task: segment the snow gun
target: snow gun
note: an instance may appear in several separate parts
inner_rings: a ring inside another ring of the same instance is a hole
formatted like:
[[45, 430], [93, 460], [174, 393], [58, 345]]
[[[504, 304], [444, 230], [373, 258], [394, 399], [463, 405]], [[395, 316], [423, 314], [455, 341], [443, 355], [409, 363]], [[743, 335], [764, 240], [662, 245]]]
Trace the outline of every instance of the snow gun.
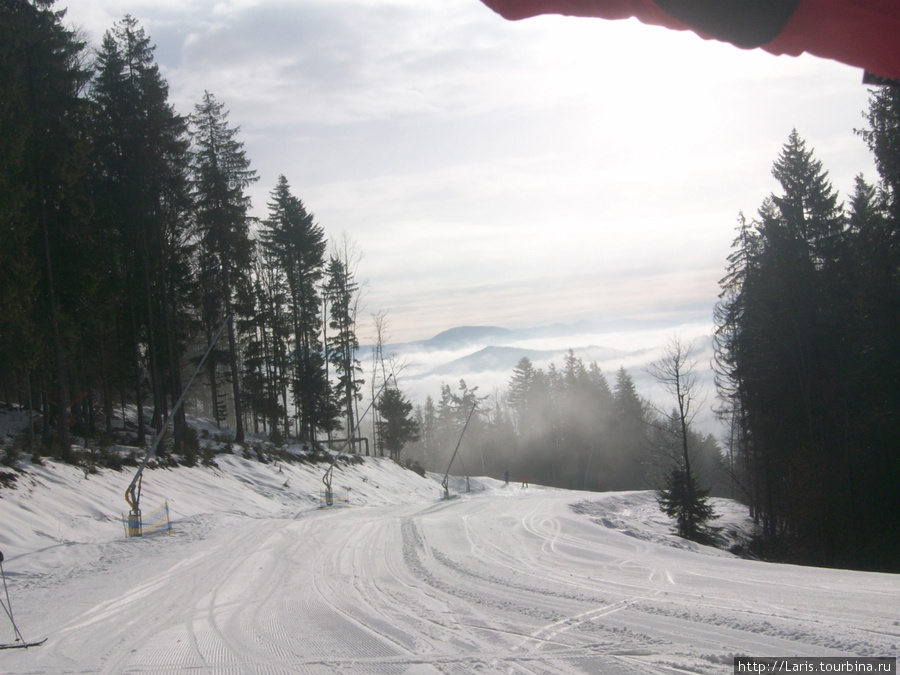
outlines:
[[459, 438], [454, 452], [442, 482], [442, 486], [444, 490], [444, 499], [450, 499], [449, 488], [449, 472], [458, 453], [462, 439], [465, 433], [470, 420], [477, 406], [477, 400], [473, 405], [467, 418]]
[[395, 375], [391, 374], [386, 379], [365, 410], [352, 431], [348, 436], [340, 450], [334, 456], [328, 468], [323, 475], [322, 481], [325, 486], [325, 504], [330, 507], [334, 505], [334, 494], [332, 488], [333, 469], [338, 459], [344, 452], [354, 439], [360, 427], [360, 423], [366, 416], [388, 384]]
[[128, 530], [129, 536], [142, 536], [142, 527], [140, 505], [140, 500], [143, 471], [149, 461], [155, 454], [159, 445], [167, 432], [170, 423], [182, 405], [187, 393], [222, 334], [231, 317], [230, 313], [225, 318], [189, 381], [158, 432], [151, 446], [144, 457], [125, 493], [125, 499], [131, 509], [128, 518]]

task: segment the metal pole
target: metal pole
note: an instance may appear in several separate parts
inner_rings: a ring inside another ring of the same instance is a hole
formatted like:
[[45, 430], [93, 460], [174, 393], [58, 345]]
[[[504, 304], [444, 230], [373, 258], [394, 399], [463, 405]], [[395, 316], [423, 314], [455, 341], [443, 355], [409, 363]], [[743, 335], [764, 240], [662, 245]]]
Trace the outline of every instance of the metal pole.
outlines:
[[459, 450], [461, 442], [471, 418], [477, 406], [477, 402], [476, 400], [466, 420], [466, 421], [459, 438], [454, 452], [449, 464], [442, 483], [442, 487], [444, 488], [445, 498], [449, 498], [448, 478], [450, 469]]
[[169, 424], [183, 403], [187, 393], [196, 377], [199, 373], [208, 357], [221, 336], [232, 315], [227, 315], [207, 350], [173, 408], [142, 461], [125, 493], [126, 502], [131, 506], [133, 514], [139, 518], [140, 514], [139, 508], [140, 492], [139, 486], [142, 473], [149, 460], [154, 456], [158, 447], [168, 428]]
[[378, 391], [357, 422], [356, 426], [348, 437], [340, 450], [336, 453], [324, 475], [322, 481], [326, 488], [325, 495], [326, 506], [333, 506], [333, 492], [331, 486], [333, 471], [336, 462], [339, 457], [350, 444], [360, 428], [360, 424], [374, 405], [378, 397], [388, 384], [393, 376], [393, 374], [387, 378]]

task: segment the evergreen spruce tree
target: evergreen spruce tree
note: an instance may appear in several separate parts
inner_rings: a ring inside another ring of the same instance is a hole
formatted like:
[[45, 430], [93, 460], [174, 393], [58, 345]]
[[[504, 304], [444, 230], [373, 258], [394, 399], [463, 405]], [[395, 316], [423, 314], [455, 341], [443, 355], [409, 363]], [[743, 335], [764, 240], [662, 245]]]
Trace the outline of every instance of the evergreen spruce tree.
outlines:
[[869, 127], [859, 132], [872, 152], [880, 180], [872, 187], [859, 179], [851, 203], [851, 245], [855, 255], [856, 271], [853, 297], [856, 305], [852, 325], [855, 329], [847, 350], [851, 352], [849, 380], [851, 389], [847, 398], [854, 422], [847, 436], [856, 442], [848, 451], [854, 459], [851, 481], [853, 492], [853, 520], [846, 543], [856, 553], [854, 563], [873, 569], [899, 571], [900, 544], [892, 534], [900, 525], [900, 494], [896, 489], [900, 476], [900, 457], [895, 449], [900, 430], [900, 338], [900, 232], [900, 85], [878, 87], [871, 92], [866, 117]]
[[[109, 290], [107, 306], [93, 308], [111, 324], [118, 319], [123, 324], [131, 323], [131, 357], [139, 420], [139, 441], [143, 436], [143, 421], [140, 354], [147, 352], [154, 406], [153, 422], [157, 428], [182, 391], [181, 362], [185, 347], [189, 318], [186, 305], [175, 300], [188, 298], [193, 281], [190, 263], [188, 165], [189, 158], [186, 120], [177, 114], [168, 102], [168, 87], [153, 59], [154, 46], [134, 17], [126, 16], [105, 34], [97, 59], [97, 74], [92, 87], [95, 162], [93, 184], [100, 236], [106, 245], [110, 263], [105, 281]], [[181, 451], [185, 430], [184, 412], [180, 410], [175, 419], [175, 451]]]
[[243, 444], [245, 438], [237, 335], [235, 317], [238, 313], [251, 314], [247, 304], [251, 296], [250, 275], [254, 249], [249, 233], [250, 198], [245, 191], [257, 178], [237, 136], [240, 129], [229, 125], [225, 108], [211, 93], [205, 92], [191, 119], [194, 152], [193, 165], [193, 189], [200, 248], [200, 275], [203, 298], [203, 319], [209, 334], [227, 317], [228, 361], [232, 387], [235, 425], [235, 443]]
[[413, 406], [397, 387], [387, 387], [382, 393], [376, 406], [381, 414], [381, 420], [377, 423], [378, 429], [378, 438], [382, 451], [386, 449], [393, 460], [399, 461], [401, 452], [406, 444], [419, 440], [419, 426], [411, 416]]
[[[276, 262], [258, 241], [252, 278], [253, 288], [253, 310], [246, 322], [246, 341], [243, 382], [247, 400], [254, 422], [256, 434], [260, 432], [260, 423], [273, 441], [281, 443], [288, 433], [288, 426], [284, 422], [286, 411], [287, 363], [285, 343], [290, 331], [284, 313], [286, 294]], [[285, 406], [281, 405], [280, 394], [285, 391]]]
[[649, 468], [648, 422], [646, 404], [638, 394], [633, 378], [623, 366], [616, 373], [615, 383], [613, 388], [612, 415], [610, 426], [610, 443], [620, 460], [620, 474], [617, 482], [604, 484], [611, 489], [645, 489], [650, 487], [646, 478]]
[[720, 280], [721, 291], [714, 312], [715, 331], [713, 340], [715, 381], [719, 397], [723, 404], [716, 412], [730, 430], [727, 444], [729, 476], [733, 487], [732, 496], [739, 496], [749, 502], [752, 516], [756, 516], [756, 506], [759, 500], [756, 490], [758, 486], [751, 469], [753, 448], [743, 399], [747, 392], [740, 379], [741, 350], [746, 341], [743, 340], [745, 304], [754, 297], [750, 290], [759, 252], [759, 238], [753, 224], [741, 213], [738, 220], [738, 233], [732, 244], [732, 252], [727, 258], [726, 276]]
[[[45, 390], [52, 387], [53, 406], [44, 406], [56, 424], [60, 457], [69, 460], [70, 383], [80, 339], [84, 338], [75, 312], [88, 289], [84, 270], [77, 264], [90, 253], [86, 230], [90, 214], [89, 196], [83, 179], [87, 170], [87, 105], [81, 94], [90, 74], [82, 65], [84, 45], [63, 23], [64, 11], [54, 11], [52, 0], [11, 0], [0, 5], [0, 102], [0, 119], [3, 123], [0, 195], [4, 251], [0, 255], [6, 280], [0, 283], [0, 298], [9, 303], [10, 315], [3, 318], [15, 366], [30, 381], [37, 355], [24, 343], [36, 339], [52, 357], [40, 370]], [[37, 272], [34, 289], [41, 301], [32, 303], [30, 321], [25, 318], [22, 292], [27, 290], [28, 282], [14, 289], [13, 285], [31, 272]], [[18, 315], [25, 321], [11, 329], [8, 323]]]
[[420, 439], [422, 446], [422, 451], [423, 461], [429, 465], [432, 459], [436, 456], [439, 451], [437, 435], [437, 415], [434, 400], [430, 395], [427, 395], [425, 401], [422, 411], [422, 422], [420, 425]]
[[288, 310], [288, 291], [277, 259], [265, 245], [259, 245], [258, 250], [257, 272], [261, 317], [264, 322], [261, 330], [266, 356], [266, 368], [268, 385], [271, 390], [267, 397], [271, 396], [274, 405], [278, 404], [279, 418], [272, 420], [272, 425], [282, 427], [276, 434], [289, 435], [290, 430], [289, 409], [289, 390], [291, 381], [290, 352], [289, 345], [293, 331]]
[[709, 501], [709, 490], [701, 487], [696, 476], [688, 474], [685, 468], [676, 466], [671, 468], [665, 482], [665, 486], [656, 493], [661, 510], [676, 521], [678, 536], [703, 543], [709, 543], [712, 533], [705, 523], [718, 517]]
[[357, 423], [356, 416], [356, 404], [361, 398], [360, 390], [364, 381], [359, 375], [362, 371], [357, 355], [359, 344], [356, 332], [356, 321], [359, 298], [359, 288], [351, 268], [352, 263], [346, 247], [330, 257], [327, 266], [326, 296], [330, 314], [329, 326], [331, 330], [328, 335], [326, 347], [329, 361], [335, 368], [338, 379], [335, 395], [346, 420], [346, 430], [349, 439], [354, 436]]
[[777, 225], [785, 230], [786, 237], [805, 247], [808, 256], [818, 269], [833, 260], [837, 254], [837, 245], [844, 226], [842, 207], [821, 162], [815, 158], [795, 129], [791, 133], [787, 142], [773, 166], [772, 173], [782, 187], [782, 194], [771, 196], [780, 214]]
[[516, 428], [520, 435], [528, 435], [529, 429], [534, 426], [539, 413], [539, 403], [536, 399], [536, 382], [538, 378], [538, 374], [530, 359], [522, 357], [514, 369], [508, 385], [508, 402], [514, 414]]
[[774, 164], [773, 171], [783, 190], [764, 201], [754, 221], [742, 220], [716, 311], [717, 383], [731, 417], [735, 447], [730, 469], [763, 529], [766, 544], [793, 559], [818, 564], [893, 569], [884, 551], [897, 549], [883, 534], [896, 525], [900, 502], [891, 486], [900, 474], [900, 467], [887, 439], [896, 436], [897, 382], [898, 343], [896, 328], [900, 304], [896, 270], [900, 268], [892, 199], [895, 189], [897, 111], [889, 88], [873, 95], [869, 114], [870, 128], [861, 133], [875, 153], [882, 180], [877, 187], [858, 177], [846, 214], [819, 161], [794, 131]]
[[41, 274], [39, 264], [30, 245], [38, 226], [38, 220], [29, 208], [35, 186], [26, 169], [30, 166], [29, 144], [33, 142], [25, 39], [37, 29], [38, 16], [27, 2], [5, 4], [0, 11], [0, 71], [5, 75], [0, 80], [0, 127], [4, 131], [0, 136], [0, 268], [3, 272], [0, 276], [0, 378], [4, 383], [22, 381], [28, 383], [25, 400], [31, 410], [31, 377], [40, 357], [40, 342], [32, 311], [32, 302]]
[[879, 87], [871, 92], [869, 107], [865, 114], [869, 127], [858, 131], [867, 144], [874, 157], [876, 167], [881, 178], [881, 186], [885, 194], [885, 199], [895, 234], [900, 227], [900, 85]]
[[302, 201], [293, 195], [286, 178], [282, 175], [271, 195], [268, 218], [264, 222], [261, 239], [272, 263], [276, 265], [286, 288], [286, 317], [292, 327], [293, 337], [293, 368], [292, 387], [294, 408], [300, 424], [300, 438], [310, 442], [315, 441], [317, 430], [329, 431], [334, 429], [337, 414], [331, 394], [325, 367], [324, 348], [322, 341], [322, 301], [318, 289], [325, 271], [325, 259], [326, 242], [322, 228], [315, 223], [313, 215], [308, 213]]

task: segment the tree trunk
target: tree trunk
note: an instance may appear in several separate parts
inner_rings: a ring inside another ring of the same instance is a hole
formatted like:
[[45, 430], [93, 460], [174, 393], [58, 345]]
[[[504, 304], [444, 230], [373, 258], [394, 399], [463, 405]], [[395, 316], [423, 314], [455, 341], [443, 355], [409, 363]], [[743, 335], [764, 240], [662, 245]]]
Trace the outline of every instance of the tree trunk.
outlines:
[[151, 425], [159, 432], [162, 428], [164, 420], [168, 418], [168, 411], [162, 389], [158, 363], [157, 344], [155, 338], [155, 323], [153, 315], [153, 302], [149, 272], [149, 256], [147, 250], [146, 241], [144, 241], [144, 275], [147, 309], [148, 350], [150, 362], [151, 376], [151, 384], [153, 392], [154, 408]]
[[49, 229], [46, 216], [46, 210], [42, 174], [39, 168], [38, 175], [39, 196], [41, 204], [41, 215], [44, 243], [47, 280], [51, 313], [51, 319], [57, 374], [58, 422], [58, 438], [60, 446], [61, 458], [68, 462], [71, 458], [71, 450], [68, 429], [68, 391], [63, 352], [59, 326], [59, 315], [53, 278], [49, 238]]
[[106, 346], [106, 341], [102, 332], [100, 335], [100, 347], [102, 356], [101, 373], [101, 382], [105, 429], [107, 434], [111, 433], [112, 423], [112, 406], [111, 388], [109, 382], [108, 364], [110, 360], [107, 353]]
[[243, 424], [243, 412], [241, 402], [241, 398], [240, 385], [238, 377], [237, 352], [236, 341], [233, 316], [230, 316], [228, 323], [228, 334], [230, 355], [229, 357], [234, 400], [235, 422], [235, 443], [242, 444], [245, 442], [245, 436]]
[[[176, 352], [174, 331], [172, 326], [171, 317], [172, 308], [169, 303], [167, 285], [163, 279], [163, 300], [164, 314], [163, 318], [167, 344], [167, 348], [170, 367], [171, 391], [173, 408], [183, 390], [179, 358]], [[177, 454], [182, 452], [185, 438], [186, 420], [184, 405], [176, 413], [173, 421], [174, 433], [174, 450]]]
[[[212, 407], [211, 409], [213, 418], [215, 420], [217, 428], [221, 430], [221, 422], [219, 416], [218, 395], [217, 376], [216, 372], [217, 368], [217, 363], [215, 355], [211, 355], [207, 362], [211, 403]], [[213, 336], [210, 326], [206, 324], [206, 340], [207, 344], [211, 343]]]
[[33, 408], [32, 395], [31, 376], [30, 372], [27, 368], [25, 372], [26, 386], [26, 392], [28, 407], [28, 445], [29, 451], [33, 456], [34, 452], [34, 429]]
[[138, 446], [143, 446], [146, 442], [146, 432], [143, 405], [143, 398], [141, 378], [139, 347], [136, 317], [133, 294], [131, 290], [131, 284], [129, 283], [129, 293], [128, 291], [131, 324], [132, 332], [132, 356], [135, 381], [134, 383], [135, 391], [137, 414], [137, 442]]

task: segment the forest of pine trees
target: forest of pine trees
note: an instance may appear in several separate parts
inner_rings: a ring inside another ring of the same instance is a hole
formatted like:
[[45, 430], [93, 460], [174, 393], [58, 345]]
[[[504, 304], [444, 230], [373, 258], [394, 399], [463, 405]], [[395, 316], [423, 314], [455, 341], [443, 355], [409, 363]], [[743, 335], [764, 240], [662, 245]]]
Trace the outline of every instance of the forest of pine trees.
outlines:
[[879, 570], [900, 571], [900, 490], [900, 303], [900, 87], [886, 87], [871, 93], [867, 128], [858, 132], [873, 151], [880, 181], [871, 185], [860, 175], [848, 202], [841, 202], [823, 166], [796, 131], [792, 132], [772, 168], [781, 190], [765, 200], [754, 219], [741, 218], [716, 312], [717, 382], [730, 428], [729, 457], [733, 459], [734, 478], [762, 529], [769, 554], [805, 563]]
[[[258, 179], [224, 103], [206, 91], [189, 116], [180, 115], [168, 101], [168, 87], [154, 61], [154, 46], [137, 21], [128, 15], [108, 30], [95, 52], [63, 25], [64, 12], [54, 10], [52, 0], [9, 0], [0, 6], [0, 270], [0, 397], [40, 413], [40, 443], [30, 449], [71, 460], [71, 435], [96, 439], [114, 428], [114, 418], [127, 403], [137, 408], [134, 442], [143, 445], [166, 418], [213, 337], [223, 329], [191, 401], [194, 410], [234, 429], [234, 442], [243, 443], [248, 429], [278, 440], [291, 435], [307, 442], [340, 429], [353, 434], [362, 380], [355, 357], [359, 288], [346, 238], [330, 252], [325, 234], [282, 175], [272, 190], [266, 219], [254, 222], [247, 188]], [[175, 452], [191, 460], [196, 454], [181, 411], [173, 421]]]
[[[546, 371], [536, 367], [524, 356], [515, 367], [506, 390], [484, 397], [462, 380], [456, 390], [444, 384], [437, 404], [431, 396], [414, 410], [420, 438], [403, 452], [430, 471], [445, 473], [473, 405], [476, 409], [465, 431], [464, 441], [453, 467], [453, 474], [486, 475], [501, 479], [509, 472], [510, 480], [578, 490], [616, 490], [657, 489], [670, 469], [673, 450], [681, 446], [681, 431], [672, 417], [655, 409], [637, 393], [632, 377], [623, 367], [618, 370], [613, 387], [595, 363], [587, 365], [570, 350], [561, 369], [552, 363]], [[719, 445], [715, 439], [690, 428], [687, 441], [699, 482], [717, 496], [731, 496]]]

